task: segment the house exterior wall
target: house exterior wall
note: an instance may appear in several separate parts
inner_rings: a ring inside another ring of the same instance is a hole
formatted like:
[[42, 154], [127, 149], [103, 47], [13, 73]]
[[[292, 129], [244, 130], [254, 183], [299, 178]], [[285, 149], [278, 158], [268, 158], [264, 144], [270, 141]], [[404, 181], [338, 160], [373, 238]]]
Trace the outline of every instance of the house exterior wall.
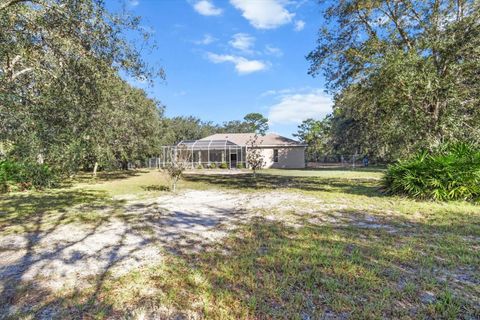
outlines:
[[[305, 147], [277, 147], [279, 148], [271, 147], [261, 147], [261, 153], [265, 162], [264, 168], [305, 168]], [[274, 149], [278, 149], [278, 162], [274, 162]]]

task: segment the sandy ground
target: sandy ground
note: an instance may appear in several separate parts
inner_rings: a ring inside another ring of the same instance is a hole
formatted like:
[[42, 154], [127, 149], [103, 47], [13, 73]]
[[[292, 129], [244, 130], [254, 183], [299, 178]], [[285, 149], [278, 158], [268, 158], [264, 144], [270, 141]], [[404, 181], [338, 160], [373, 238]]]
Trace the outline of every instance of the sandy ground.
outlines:
[[[97, 207], [87, 204], [72, 208], [71, 214], [84, 210], [88, 212], [95, 211], [97, 219], [86, 223], [55, 224], [50, 223], [28, 234], [13, 234], [0, 237], [0, 318], [14, 314], [18, 308], [30, 308], [26, 305], [19, 307], [17, 300], [29, 302], [28, 298], [19, 297], [18, 290], [27, 284], [36, 291], [55, 292], [61, 288], [78, 289], [93, 283], [85, 280], [92, 279], [98, 284], [107, 276], [119, 276], [140, 267], [161, 262], [165, 252], [184, 253], [201, 250], [208, 244], [222, 239], [233, 229], [257, 216], [281, 221], [294, 227], [299, 223], [339, 225], [352, 225], [359, 228], [378, 229], [394, 234], [400, 230], [380, 218], [359, 210], [358, 215], [344, 211], [351, 206], [339, 203], [325, 203], [320, 199], [303, 195], [299, 193], [277, 191], [248, 193], [207, 190], [189, 190], [176, 194], [171, 194], [152, 199], [140, 200], [127, 196], [121, 198], [125, 201], [121, 208], [107, 206]], [[55, 314], [55, 310], [48, 310], [40, 318], [49, 319]], [[470, 272], [461, 271], [461, 285], [468, 283], [464, 276]]]
[[53, 225], [29, 234], [10, 235], [0, 238], [0, 298], [7, 299], [14, 294], [15, 289], [19, 284], [27, 282], [52, 290], [67, 287], [79, 288], [85, 283], [84, 278], [94, 276], [102, 277], [108, 274], [118, 276], [138, 267], [161, 261], [163, 249], [172, 252], [185, 252], [199, 250], [207, 243], [221, 239], [232, 229], [256, 215], [262, 214], [263, 209], [270, 209], [278, 207], [291, 208], [293, 203], [311, 203], [318, 200], [293, 193], [269, 192], [252, 194], [214, 191], [191, 191], [140, 201], [130, 200], [123, 206], [124, 214], [114, 216], [114, 208], [106, 207], [84, 210], [97, 210], [100, 216], [95, 222], [86, 224], [73, 223], [65, 225]]

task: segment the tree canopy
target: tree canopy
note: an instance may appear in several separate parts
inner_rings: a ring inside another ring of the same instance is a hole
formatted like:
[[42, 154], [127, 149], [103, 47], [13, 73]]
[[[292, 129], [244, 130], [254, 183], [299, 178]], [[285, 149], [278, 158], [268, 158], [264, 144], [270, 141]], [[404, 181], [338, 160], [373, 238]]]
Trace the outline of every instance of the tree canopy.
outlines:
[[[420, 148], [431, 148], [446, 141], [471, 140], [479, 141], [480, 110], [480, 50], [480, 2], [472, 0], [457, 0], [414, 1], [410, 0], [386, 1], [342, 0], [327, 4], [323, 13], [327, 24], [319, 32], [318, 45], [307, 57], [310, 62], [310, 74], [315, 75], [321, 72], [326, 76], [329, 90], [336, 96], [332, 121], [332, 135], [348, 135], [355, 131], [355, 139], [347, 139], [349, 144], [340, 147], [364, 153], [370, 152], [387, 159], [408, 155]], [[339, 142], [342, 137], [335, 137]]]
[[151, 70], [144, 64], [134, 46], [130, 45], [125, 36], [126, 30], [141, 32], [137, 17], [114, 15], [106, 10], [102, 0], [6, 0], [0, 6], [0, 141], [8, 150], [9, 155], [24, 160], [36, 160], [40, 158], [60, 171], [71, 172], [92, 166], [96, 162], [110, 163], [114, 161], [123, 162], [147, 155], [155, 143], [163, 108], [155, 101], [148, 98], [143, 90], [134, 88], [119, 76], [121, 72], [131, 77], [149, 79], [155, 75], [164, 76], [163, 70]]
[[293, 134], [293, 136], [298, 138], [302, 143], [307, 144], [306, 153], [306, 158], [311, 161], [317, 161], [319, 156], [331, 154], [332, 150], [330, 138], [330, 126], [331, 124], [330, 117], [328, 117], [323, 120], [316, 120], [310, 118], [303, 121], [298, 127], [298, 132]]
[[244, 121], [250, 131], [248, 132], [254, 132], [263, 135], [268, 131], [269, 127], [268, 123], [268, 119], [263, 116], [262, 114], [258, 113], [249, 113], [244, 117]]

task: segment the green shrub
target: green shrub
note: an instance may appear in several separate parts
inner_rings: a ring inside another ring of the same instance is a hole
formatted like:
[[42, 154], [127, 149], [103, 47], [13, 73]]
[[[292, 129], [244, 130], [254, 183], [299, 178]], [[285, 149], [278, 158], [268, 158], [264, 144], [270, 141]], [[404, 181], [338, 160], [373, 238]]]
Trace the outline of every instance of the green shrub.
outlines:
[[209, 168], [213, 169], [217, 168], [217, 165], [215, 163], [211, 163], [209, 166]]
[[6, 160], [0, 162], [0, 192], [4, 193], [10, 191], [12, 187], [16, 184], [16, 177], [18, 173], [20, 170], [19, 166], [17, 163]]
[[4, 192], [30, 189], [34, 188], [38, 189], [42, 189], [47, 187], [51, 187], [57, 184], [57, 178], [52, 171], [47, 165], [43, 164], [24, 162], [17, 162], [9, 160], [0, 161], [0, 192]]
[[237, 163], [236, 168], [239, 169], [243, 169], [244, 167], [243, 163]]
[[383, 184], [385, 191], [389, 194], [397, 194], [422, 199], [430, 199], [442, 201], [451, 200], [472, 200], [476, 201], [480, 200], [480, 149], [465, 143], [458, 143], [444, 146], [432, 152], [428, 152], [424, 151], [419, 153], [411, 159], [400, 161], [388, 167], [387, 171], [383, 179]]
[[220, 164], [219, 168], [223, 169], [227, 169], [228, 168], [228, 164], [224, 162]]
[[204, 168], [202, 164], [198, 164], [196, 168], [199, 169], [203, 169]]

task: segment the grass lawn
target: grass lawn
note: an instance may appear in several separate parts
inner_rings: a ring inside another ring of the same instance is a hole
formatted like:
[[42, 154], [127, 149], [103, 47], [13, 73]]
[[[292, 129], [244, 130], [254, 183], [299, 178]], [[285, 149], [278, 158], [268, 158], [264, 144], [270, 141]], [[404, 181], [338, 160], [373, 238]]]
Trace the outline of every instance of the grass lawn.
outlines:
[[[187, 174], [179, 190], [219, 190], [235, 194], [286, 193], [294, 195], [298, 201], [291, 201], [282, 208], [273, 207], [260, 210], [254, 218], [246, 219], [224, 239], [207, 244], [203, 250], [179, 253], [161, 249], [164, 257], [161, 262], [137, 268], [119, 276], [108, 272], [88, 279], [84, 289], [66, 288], [56, 291], [38, 290], [21, 281], [16, 281], [13, 294], [2, 288], [2, 303], [14, 306], [31, 304], [30, 308], [17, 308], [8, 315], [12, 318], [40, 318], [54, 314], [60, 318], [152, 318], [265, 319], [272, 318], [295, 319], [362, 319], [366, 318], [417, 319], [433, 318], [452, 319], [480, 319], [480, 207], [465, 202], [435, 203], [385, 196], [378, 190], [383, 169], [330, 170], [263, 170], [255, 182], [249, 173], [233, 175], [223, 174]], [[55, 225], [94, 224], [106, 217], [99, 213], [102, 207], [114, 207], [113, 214], [124, 215], [128, 202], [168, 196], [168, 179], [156, 170], [102, 175], [94, 181], [82, 176], [71, 187], [59, 190], [1, 195], [0, 200], [0, 237], [14, 234], [27, 235], [37, 228], [48, 230]]]

